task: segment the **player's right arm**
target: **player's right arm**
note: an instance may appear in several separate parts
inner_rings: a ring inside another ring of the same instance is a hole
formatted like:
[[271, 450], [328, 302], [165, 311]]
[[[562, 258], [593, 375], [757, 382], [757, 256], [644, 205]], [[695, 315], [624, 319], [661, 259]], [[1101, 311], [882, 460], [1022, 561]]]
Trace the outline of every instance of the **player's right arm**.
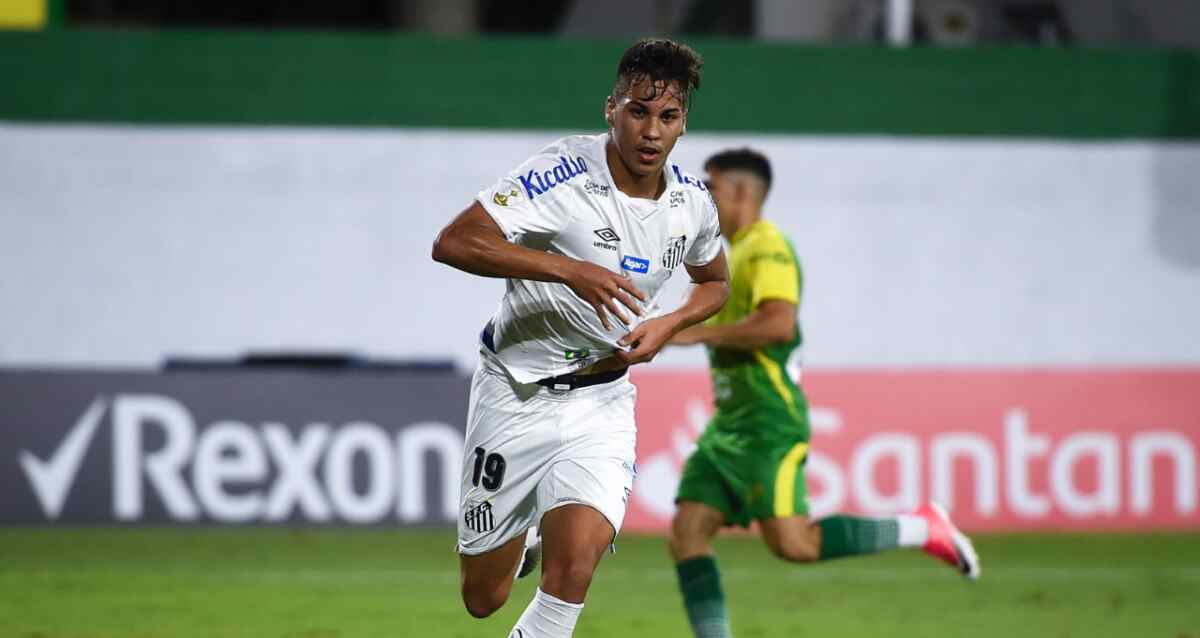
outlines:
[[594, 308], [606, 329], [611, 329], [609, 313], [627, 325], [630, 320], [617, 301], [638, 316], [642, 313], [636, 300], [646, 301], [646, 297], [630, 280], [596, 264], [530, 248], [510, 242], [497, 223], [479, 202], [475, 201], [447, 225], [438, 235], [433, 244], [432, 259], [478, 276], [532, 280], [565, 284], [578, 296]]
[[791, 341], [795, 338], [797, 305], [787, 300], [769, 298], [763, 300], [750, 314], [733, 324], [716, 326], [698, 324], [676, 334], [670, 342], [674, 345], [704, 344], [715, 347], [743, 350], [753, 350]]

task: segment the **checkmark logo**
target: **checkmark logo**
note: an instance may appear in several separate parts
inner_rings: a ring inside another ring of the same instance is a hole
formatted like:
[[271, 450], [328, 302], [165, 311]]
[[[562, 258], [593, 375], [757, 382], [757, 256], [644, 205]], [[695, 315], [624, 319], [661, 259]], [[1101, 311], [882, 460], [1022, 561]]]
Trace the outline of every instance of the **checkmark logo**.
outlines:
[[102, 397], [97, 397], [79, 419], [63, 441], [47, 460], [43, 461], [28, 451], [22, 450], [19, 455], [19, 461], [46, 515], [52, 519], [58, 518], [93, 436], [103, 417], [107, 401]]

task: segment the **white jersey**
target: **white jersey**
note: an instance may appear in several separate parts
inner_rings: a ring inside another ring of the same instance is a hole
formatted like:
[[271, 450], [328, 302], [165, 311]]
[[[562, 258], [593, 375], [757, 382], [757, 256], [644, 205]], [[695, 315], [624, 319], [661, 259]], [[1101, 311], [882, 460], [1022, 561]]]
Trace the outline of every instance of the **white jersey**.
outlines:
[[664, 168], [666, 187], [659, 200], [628, 197], [616, 187], [606, 161], [608, 134], [566, 137], [548, 146], [491, 187], [480, 192], [477, 199], [513, 243], [597, 264], [628, 277], [649, 298], [639, 319], [626, 312], [634, 321], [628, 328], [612, 318], [613, 330], [605, 330], [595, 310], [566, 285], [518, 279], [507, 279], [506, 292], [493, 319], [495, 355], [515, 380], [523, 384], [572, 372], [611, 355], [619, 347], [616, 342], [641, 321], [662, 313], [656, 301], [665, 283], [681, 263], [696, 266], [708, 264], [721, 252], [721, 239], [715, 206], [703, 183], [668, 160]]

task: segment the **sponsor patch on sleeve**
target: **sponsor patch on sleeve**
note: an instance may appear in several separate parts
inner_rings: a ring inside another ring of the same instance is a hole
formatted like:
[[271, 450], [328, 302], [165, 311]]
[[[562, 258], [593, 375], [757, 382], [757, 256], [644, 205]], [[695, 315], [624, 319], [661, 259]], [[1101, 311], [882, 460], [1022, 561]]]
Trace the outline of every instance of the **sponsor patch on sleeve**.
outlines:
[[506, 186], [495, 191], [492, 199], [494, 203], [500, 206], [506, 207], [511, 204], [515, 204], [520, 197], [520, 193], [518, 189]]

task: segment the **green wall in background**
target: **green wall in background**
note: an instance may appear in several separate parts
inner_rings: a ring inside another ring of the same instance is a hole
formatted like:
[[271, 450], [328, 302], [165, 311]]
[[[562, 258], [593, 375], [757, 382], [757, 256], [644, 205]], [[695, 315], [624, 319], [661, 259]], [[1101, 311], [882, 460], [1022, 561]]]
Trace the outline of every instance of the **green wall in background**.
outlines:
[[[602, 127], [601, 108], [625, 42], [527, 38], [437, 39], [425, 36], [311, 33], [57, 31], [40, 33], [0, 33], [0, 121], [214, 124], [593, 129]], [[706, 59], [704, 82], [689, 123], [692, 131], [747, 131], [802, 134], [881, 134], [929, 136], [1003, 136], [1083, 138], [1200, 138], [1200, 52], [1006, 48], [944, 49], [826, 48], [692, 40]]]

